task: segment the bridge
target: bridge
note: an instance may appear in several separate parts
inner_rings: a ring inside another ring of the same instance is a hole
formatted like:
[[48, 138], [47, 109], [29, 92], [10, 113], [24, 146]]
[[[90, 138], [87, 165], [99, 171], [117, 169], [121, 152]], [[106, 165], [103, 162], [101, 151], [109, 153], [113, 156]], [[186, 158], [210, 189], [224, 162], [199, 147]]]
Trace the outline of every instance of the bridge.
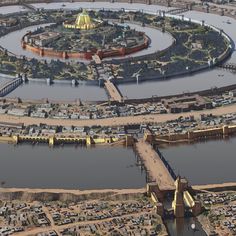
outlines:
[[31, 11], [37, 11], [38, 9], [32, 5], [28, 4], [21, 0], [19, 4]]
[[1, 86], [0, 87], [0, 97], [4, 97], [5, 96], [18, 87], [23, 81], [24, 80], [20, 77], [15, 79], [14, 79], [6, 83]]
[[177, 178], [177, 177], [173, 169], [170, 165], [166, 160], [163, 155], [158, 148], [157, 146], [155, 150], [162, 161], [170, 174], [173, 179], [176, 180]]
[[234, 71], [236, 72], [236, 64], [234, 63], [228, 63], [220, 65], [217, 67], [229, 70]]
[[144, 164], [149, 172], [153, 182], [155, 182], [158, 186], [158, 188], [162, 191], [166, 191], [173, 190], [175, 189], [174, 180], [172, 176], [166, 166], [157, 152], [153, 149], [152, 145], [147, 142], [143, 140], [139, 139], [135, 145], [135, 150], [137, 155], [143, 160]]
[[123, 97], [121, 93], [115, 85], [109, 80], [107, 80], [104, 84], [106, 92], [107, 91], [109, 98], [110, 96], [111, 101], [115, 101], [120, 103], [124, 101]]
[[188, 9], [190, 8], [186, 7], [184, 8], [178, 8], [169, 10], [165, 12], [166, 14], [175, 15], [181, 14], [190, 10]]
[[21, 5], [31, 11], [37, 11], [38, 9], [32, 5], [30, 4], [28, 4], [21, 0], [19, 3]]

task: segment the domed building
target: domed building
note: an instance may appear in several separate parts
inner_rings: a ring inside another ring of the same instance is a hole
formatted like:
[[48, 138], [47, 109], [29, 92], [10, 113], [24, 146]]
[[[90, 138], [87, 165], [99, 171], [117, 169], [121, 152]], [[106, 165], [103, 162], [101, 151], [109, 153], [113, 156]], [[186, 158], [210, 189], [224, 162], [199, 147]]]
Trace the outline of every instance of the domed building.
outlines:
[[92, 29], [98, 27], [98, 23], [93, 21], [85, 9], [84, 9], [82, 13], [79, 13], [74, 24], [70, 24], [66, 22], [63, 23], [64, 27], [67, 28], [78, 29], [87, 30]]

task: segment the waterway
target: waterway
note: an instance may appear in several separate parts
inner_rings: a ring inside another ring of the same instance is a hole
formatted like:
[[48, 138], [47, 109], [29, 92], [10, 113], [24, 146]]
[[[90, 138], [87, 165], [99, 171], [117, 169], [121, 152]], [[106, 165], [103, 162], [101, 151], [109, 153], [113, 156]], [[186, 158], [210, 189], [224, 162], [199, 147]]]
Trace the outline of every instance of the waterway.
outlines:
[[236, 161], [234, 153], [235, 153], [236, 137], [231, 138], [226, 140], [213, 140], [205, 142], [201, 142], [193, 144], [175, 145], [177, 146], [169, 146], [161, 150], [165, 158], [169, 163], [176, 173], [186, 177], [189, 181], [191, 185], [202, 184], [214, 184], [228, 182], [236, 182], [235, 171], [235, 167]]
[[[131, 98], [135, 98], [150, 97], [154, 95], [162, 96], [186, 92], [191, 92], [206, 89], [234, 84], [236, 83], [236, 76], [228, 71], [214, 69], [205, 72], [186, 76], [163, 81], [149, 81], [138, 84], [123, 84], [118, 86], [124, 97]], [[78, 89], [70, 90], [70, 88], [66, 86], [62, 88], [61, 85], [54, 85], [50, 90], [45, 83], [36, 85], [29, 83], [28, 85], [19, 87], [12, 93], [7, 96], [13, 97], [23, 97], [21, 98], [30, 97], [25, 93], [30, 93], [32, 99], [44, 98], [47, 97], [52, 99], [56, 99], [66, 97], [66, 99], [72, 100], [80, 98], [83, 100], [102, 100], [107, 98], [104, 92], [101, 91], [102, 89], [98, 87], [91, 88], [91, 86], [83, 86], [82, 89]], [[40, 8], [51, 9], [62, 8], [73, 9], [82, 7], [83, 8], [104, 8], [119, 9], [124, 8], [127, 10], [143, 10], [154, 13], [160, 10], [169, 10], [169, 8], [153, 5], [134, 4], [122, 3], [95, 2], [83, 3], [84, 2], [70, 3], [66, 2], [64, 8], [61, 3], [39, 4], [33, 4], [35, 7]], [[192, 11], [185, 13], [185, 16], [198, 20], [205, 20], [206, 23], [211, 24], [222, 29], [236, 42], [236, 32], [235, 30], [236, 20], [225, 16], [220, 16], [212, 14], [208, 14], [199, 12]], [[234, 52], [230, 60], [230, 62], [236, 63], [236, 53]], [[153, 44], [162, 44], [164, 39], [160, 38], [153, 42]], [[15, 45], [15, 35], [13, 40]], [[6, 42], [12, 42], [10, 40]]]
[[10, 81], [11, 80], [3, 77], [2, 79], [0, 75], [0, 77], [0, 86], [1, 86]]
[[22, 12], [27, 11], [27, 9], [20, 5], [14, 5], [10, 6], [6, 6], [0, 7], [0, 14], [9, 14], [17, 12]]
[[63, 84], [59, 83], [55, 84], [47, 85], [45, 81], [41, 82], [35, 82], [31, 81], [21, 85], [16, 89], [6, 96], [11, 98], [19, 97], [23, 99], [40, 99], [47, 98], [51, 100], [69, 101], [73, 101], [77, 99], [80, 99], [84, 101], [96, 101], [107, 100], [107, 95], [104, 88], [94, 85], [88, 85], [81, 83], [77, 86], [73, 86], [69, 83]]
[[92, 189], [105, 189], [112, 188], [116, 189], [131, 188], [140, 188], [145, 186], [145, 172], [141, 172], [138, 166], [135, 165], [135, 156], [132, 149], [128, 149], [121, 147], [105, 147], [87, 148], [67, 146], [50, 148], [46, 145], [37, 145], [33, 146], [28, 144], [22, 144], [15, 146], [8, 144], [0, 143], [1, 152], [0, 159], [0, 180], [6, 182], [5, 187], [40, 188], [81, 189], [79, 190]]
[[[199, 223], [196, 218], [181, 218], [179, 219], [174, 219], [166, 220], [165, 223], [171, 236], [206, 236], [206, 234]], [[191, 228], [192, 223], [193, 224], [195, 224], [196, 228], [195, 229], [197, 230], [193, 231]]]

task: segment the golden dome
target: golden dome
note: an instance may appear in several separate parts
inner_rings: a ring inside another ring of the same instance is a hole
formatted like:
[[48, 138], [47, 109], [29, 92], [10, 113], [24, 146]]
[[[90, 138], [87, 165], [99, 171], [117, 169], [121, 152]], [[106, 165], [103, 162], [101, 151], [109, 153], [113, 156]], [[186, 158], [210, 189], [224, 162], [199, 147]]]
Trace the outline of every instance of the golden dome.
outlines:
[[79, 13], [76, 19], [75, 24], [68, 24], [64, 23], [64, 26], [67, 28], [84, 29], [85, 30], [92, 29], [97, 27], [97, 24], [93, 22], [86, 10], [84, 9], [82, 13]]

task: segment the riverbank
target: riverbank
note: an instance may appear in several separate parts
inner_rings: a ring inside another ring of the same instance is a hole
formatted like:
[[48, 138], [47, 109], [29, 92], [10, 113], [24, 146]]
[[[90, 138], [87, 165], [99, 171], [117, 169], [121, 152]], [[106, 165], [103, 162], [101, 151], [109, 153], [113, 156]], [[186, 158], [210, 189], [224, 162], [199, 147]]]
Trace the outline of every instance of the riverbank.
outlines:
[[0, 188], [0, 194], [1, 200], [9, 201], [11, 200], [36, 201], [52, 201], [50, 200], [59, 201], [81, 201], [98, 199], [115, 200], [127, 200], [130, 198], [137, 197], [137, 198], [141, 197], [145, 194], [146, 190], [145, 188], [135, 189], [112, 189], [90, 190], [77, 190], [55, 189], [41, 189], [19, 188]]
[[206, 191], [213, 192], [230, 191], [236, 191], [236, 182], [227, 182], [229, 183], [212, 184], [197, 185], [193, 185], [192, 188], [193, 189], [198, 192], [199, 190], [199, 192], [204, 191], [202, 192]]

